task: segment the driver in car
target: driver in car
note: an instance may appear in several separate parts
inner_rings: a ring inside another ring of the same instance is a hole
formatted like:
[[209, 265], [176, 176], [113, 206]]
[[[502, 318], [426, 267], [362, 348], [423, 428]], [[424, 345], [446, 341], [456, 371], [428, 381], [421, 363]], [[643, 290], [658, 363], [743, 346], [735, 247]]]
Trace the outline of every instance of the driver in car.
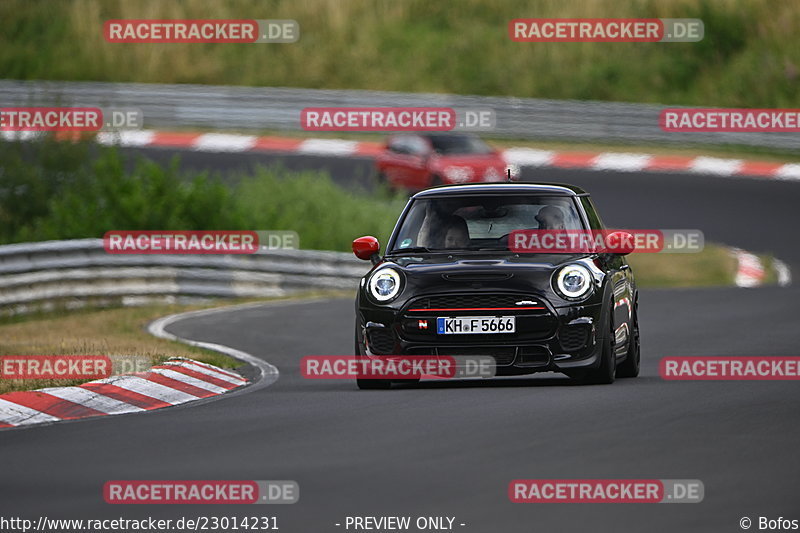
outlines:
[[557, 207], [552, 205], [548, 205], [541, 208], [535, 217], [536, 221], [540, 224], [538, 229], [545, 230], [565, 230], [565, 222], [563, 212]]

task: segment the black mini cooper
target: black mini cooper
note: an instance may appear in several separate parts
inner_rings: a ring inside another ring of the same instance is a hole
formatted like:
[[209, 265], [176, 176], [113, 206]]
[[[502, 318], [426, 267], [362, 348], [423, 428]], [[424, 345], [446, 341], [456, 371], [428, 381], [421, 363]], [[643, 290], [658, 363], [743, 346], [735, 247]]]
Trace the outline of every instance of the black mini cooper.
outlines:
[[[608, 384], [618, 378], [638, 376], [640, 357], [636, 284], [624, 256], [632, 250], [622, 246], [612, 252], [588, 249], [528, 252], [510, 244], [519, 232], [582, 232], [605, 231], [588, 193], [575, 186], [555, 184], [495, 183], [445, 186], [425, 190], [411, 197], [394, 228], [384, 256], [380, 257], [380, 245], [375, 237], [362, 237], [352, 242], [355, 255], [374, 264], [361, 281], [356, 301], [355, 349], [357, 358], [389, 356], [490, 356], [495, 362], [495, 375], [517, 375], [548, 371], [561, 372], [581, 383]], [[392, 381], [376, 379], [358, 379], [359, 388], [388, 388]], [[630, 236], [617, 231], [612, 237]]]

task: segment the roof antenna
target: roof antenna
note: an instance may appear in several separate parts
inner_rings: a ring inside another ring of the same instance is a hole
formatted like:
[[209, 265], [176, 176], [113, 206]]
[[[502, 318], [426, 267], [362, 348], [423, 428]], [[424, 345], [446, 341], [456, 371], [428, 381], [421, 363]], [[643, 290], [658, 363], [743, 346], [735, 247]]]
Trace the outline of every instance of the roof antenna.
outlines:
[[510, 182], [512, 181], [511, 170], [511, 169], [509, 166], [507, 169], [507, 181]]

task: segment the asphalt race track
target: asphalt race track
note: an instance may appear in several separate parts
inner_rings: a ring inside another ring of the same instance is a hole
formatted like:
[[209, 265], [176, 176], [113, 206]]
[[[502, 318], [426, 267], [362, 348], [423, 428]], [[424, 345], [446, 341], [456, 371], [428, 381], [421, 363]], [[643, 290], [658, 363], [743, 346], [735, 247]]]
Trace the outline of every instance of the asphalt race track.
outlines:
[[[455, 516], [456, 532], [739, 531], [740, 517], [800, 518], [797, 493], [800, 476], [800, 393], [796, 382], [666, 382], [658, 376], [658, 360], [664, 356], [734, 355], [798, 356], [798, 303], [800, 288], [643, 290], [641, 292], [642, 375], [610, 386], [576, 386], [557, 374], [532, 378], [426, 384], [387, 391], [358, 391], [352, 382], [304, 380], [298, 373], [302, 355], [351, 355], [353, 340], [352, 299], [256, 307], [185, 320], [167, 328], [179, 336], [229, 345], [269, 361], [280, 369], [280, 379], [269, 387], [190, 407], [2, 432], [1, 510], [4, 516], [96, 518], [109, 517], [251, 516], [274, 515], [283, 532], [334, 532], [347, 515]], [[708, 240], [776, 254], [798, 272], [800, 258], [795, 233], [800, 217], [796, 206], [800, 184], [757, 180], [657, 174], [636, 174], [543, 170], [535, 174], [545, 181], [570, 181], [591, 191], [607, 224], [639, 228], [702, 228]], [[110, 506], [102, 501], [103, 482], [116, 479], [292, 479], [300, 484], [300, 503], [284, 506]], [[520, 478], [700, 479], [705, 484], [705, 500], [698, 504], [511, 504], [506, 496], [509, 481]], [[343, 182], [370, 163], [332, 157], [336, 180]], [[242, 155], [214, 154], [215, 169], [224, 171]], [[187, 164], [197, 164], [207, 154], [186, 154]], [[306, 158], [306, 164], [326, 166], [328, 158]], [[261, 155], [264, 164], [277, 158]]]

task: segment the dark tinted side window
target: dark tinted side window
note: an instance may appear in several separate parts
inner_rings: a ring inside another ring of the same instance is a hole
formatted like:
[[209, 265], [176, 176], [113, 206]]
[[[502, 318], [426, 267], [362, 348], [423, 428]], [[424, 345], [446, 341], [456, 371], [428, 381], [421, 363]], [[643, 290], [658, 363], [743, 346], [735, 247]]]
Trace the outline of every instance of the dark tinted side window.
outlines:
[[429, 149], [425, 140], [418, 136], [411, 135], [395, 136], [389, 142], [388, 147], [390, 151], [401, 154], [412, 155], [424, 155]]
[[396, 153], [408, 153], [408, 147], [407, 138], [403, 136], [397, 136], [399, 137], [394, 137], [389, 140], [388, 147], [389, 150]]

